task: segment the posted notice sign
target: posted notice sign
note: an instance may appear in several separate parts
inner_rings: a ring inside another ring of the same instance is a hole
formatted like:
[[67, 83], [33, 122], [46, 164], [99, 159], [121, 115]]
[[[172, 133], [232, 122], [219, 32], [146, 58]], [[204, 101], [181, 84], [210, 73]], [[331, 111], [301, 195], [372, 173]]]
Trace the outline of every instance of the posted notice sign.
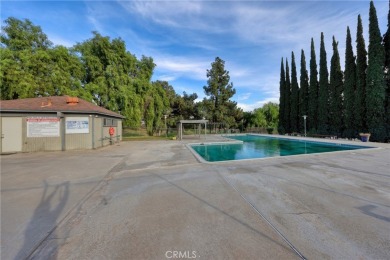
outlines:
[[66, 120], [66, 133], [69, 134], [89, 133], [89, 118], [87, 117], [67, 117]]
[[55, 117], [31, 117], [26, 119], [27, 121], [27, 137], [56, 137], [60, 136], [60, 125], [59, 118]]

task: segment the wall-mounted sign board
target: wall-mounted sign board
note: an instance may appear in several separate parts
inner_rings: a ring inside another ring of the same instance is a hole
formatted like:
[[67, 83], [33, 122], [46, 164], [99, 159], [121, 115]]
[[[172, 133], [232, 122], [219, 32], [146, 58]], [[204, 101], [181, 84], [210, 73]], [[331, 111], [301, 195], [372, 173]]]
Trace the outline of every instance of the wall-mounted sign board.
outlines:
[[27, 137], [56, 137], [60, 136], [60, 122], [59, 118], [55, 117], [30, 117], [26, 119], [27, 123]]
[[66, 134], [72, 134], [89, 133], [89, 117], [66, 117]]

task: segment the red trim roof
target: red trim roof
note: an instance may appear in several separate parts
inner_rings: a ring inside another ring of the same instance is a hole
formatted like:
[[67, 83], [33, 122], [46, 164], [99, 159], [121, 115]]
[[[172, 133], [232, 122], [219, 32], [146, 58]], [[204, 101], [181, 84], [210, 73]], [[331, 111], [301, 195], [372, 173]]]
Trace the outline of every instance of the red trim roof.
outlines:
[[124, 118], [124, 116], [84, 100], [79, 98], [75, 98], [67, 96], [53, 96], [49, 97], [29, 98], [24, 99], [8, 100], [0, 100], [0, 112], [11, 112], [32, 113], [30, 112], [41, 113], [59, 112], [68, 113], [78, 113], [97, 114], [110, 116], [120, 118]]

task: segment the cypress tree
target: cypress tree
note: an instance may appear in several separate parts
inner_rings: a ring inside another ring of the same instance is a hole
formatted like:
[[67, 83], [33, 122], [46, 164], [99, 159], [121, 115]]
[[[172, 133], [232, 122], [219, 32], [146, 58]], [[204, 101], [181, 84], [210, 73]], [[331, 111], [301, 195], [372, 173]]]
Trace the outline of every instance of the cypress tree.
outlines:
[[384, 48], [385, 52], [385, 66], [384, 71], [385, 69], [386, 89], [385, 108], [386, 114], [386, 119], [387, 137], [387, 141], [390, 141], [390, 70], [390, 19], [390, 0], [389, 2], [388, 23], [387, 27], [387, 31], [384, 36], [383, 41]]
[[344, 132], [344, 136], [348, 138], [352, 138], [356, 137], [357, 132], [356, 131], [356, 126], [354, 120], [354, 105], [356, 85], [356, 66], [354, 54], [353, 55], [352, 41], [349, 27], [347, 27], [346, 47], [345, 58], [345, 75], [344, 73], [345, 78], [344, 85], [344, 125], [345, 129]]
[[336, 135], [340, 135], [343, 130], [343, 73], [341, 69], [339, 52], [338, 51], [338, 42], [336, 42], [334, 35], [332, 44], [333, 48], [333, 54], [331, 60], [330, 78], [329, 89], [329, 133]]
[[324, 41], [324, 36], [321, 32], [320, 55], [319, 81], [318, 102], [318, 129], [317, 129], [320, 134], [328, 134], [328, 124], [329, 102], [329, 83], [328, 79], [329, 73], [328, 73], [326, 53]]
[[283, 57], [281, 63], [280, 82], [280, 90], [279, 109], [279, 123], [278, 130], [279, 134], [284, 134], [285, 132], [285, 121], [284, 123], [285, 117], [285, 92], [286, 78], [284, 67]]
[[359, 14], [358, 18], [356, 46], [357, 55], [356, 58], [356, 86], [354, 107], [354, 111], [353, 118], [354, 118], [355, 128], [357, 132], [366, 132], [366, 125], [364, 120], [366, 117], [365, 101], [366, 89], [366, 81], [367, 59], [367, 52], [365, 47], [365, 43], [363, 35], [363, 29], [361, 17]]
[[372, 140], [377, 141], [384, 141], [386, 137], [386, 132], [384, 120], [385, 120], [385, 100], [386, 92], [383, 69], [385, 63], [384, 49], [381, 43], [382, 39], [380, 32], [375, 8], [373, 2], [370, 2], [369, 23], [369, 35], [368, 58], [366, 92], [366, 119], [368, 131], [371, 133]]
[[297, 73], [294, 52], [292, 52], [291, 71], [291, 82], [290, 113], [290, 131], [293, 132], [298, 132], [298, 119], [299, 99], [299, 89], [297, 77]]
[[300, 132], [303, 132], [304, 126], [304, 122], [303, 115], [308, 115], [309, 107], [309, 83], [308, 72], [306, 68], [306, 61], [304, 51], [302, 48], [301, 53], [301, 61], [300, 66], [301, 64], [300, 77], [300, 84], [299, 99], [300, 97], [299, 106], [299, 128]]
[[284, 105], [284, 121], [285, 125], [284, 125], [286, 134], [287, 133], [291, 133], [290, 126], [290, 103], [291, 89], [290, 78], [288, 62], [287, 57], [286, 59], [286, 80], [284, 98], [285, 102]]
[[307, 120], [308, 126], [307, 126], [310, 131], [314, 132], [317, 130], [318, 120], [318, 75], [315, 50], [313, 37], [311, 40], [311, 48], [310, 69], [310, 74], [309, 95], [309, 103], [308, 101], [309, 107], [308, 116]]

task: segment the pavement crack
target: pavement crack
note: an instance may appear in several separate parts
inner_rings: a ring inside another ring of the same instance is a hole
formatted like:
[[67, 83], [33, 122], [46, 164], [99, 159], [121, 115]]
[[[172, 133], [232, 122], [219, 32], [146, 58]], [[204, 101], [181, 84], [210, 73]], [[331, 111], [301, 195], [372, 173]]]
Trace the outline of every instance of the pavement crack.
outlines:
[[316, 215], [320, 215], [319, 213], [311, 212], [293, 212], [289, 213], [284, 213], [282, 214], [291, 215], [301, 215], [305, 214]]
[[281, 238], [282, 240], [288, 244], [288, 245], [301, 259], [306, 260], [305, 256], [282, 234], [276, 227], [276, 226], [271, 223], [257, 208], [257, 207], [242, 194], [230, 181], [219, 172], [218, 173], [225, 181], [225, 182], [229, 184], [229, 186], [233, 188], [241, 197], [245, 202], [249, 204], [252, 209], [272, 228]]

